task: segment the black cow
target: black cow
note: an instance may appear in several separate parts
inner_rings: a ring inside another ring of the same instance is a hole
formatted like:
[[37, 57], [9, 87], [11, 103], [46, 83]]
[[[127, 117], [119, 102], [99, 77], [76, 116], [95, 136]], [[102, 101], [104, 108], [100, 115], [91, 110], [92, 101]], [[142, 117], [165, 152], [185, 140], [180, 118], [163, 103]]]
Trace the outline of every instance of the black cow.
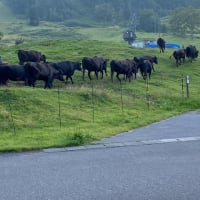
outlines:
[[109, 60], [103, 57], [99, 57], [95, 56], [94, 57], [90, 58], [92, 57], [83, 57], [82, 62], [83, 73], [83, 77], [82, 77], [84, 81], [85, 71], [86, 69], [88, 72], [88, 76], [90, 80], [92, 79], [90, 74], [93, 70], [97, 79], [98, 79], [98, 72], [102, 73], [101, 74], [101, 80], [103, 77], [103, 73], [104, 71], [107, 76], [107, 61]]
[[157, 40], [157, 44], [160, 50], [160, 54], [161, 52], [164, 53], [165, 47], [165, 40], [162, 38], [158, 38]]
[[186, 52], [185, 54], [185, 49], [178, 49], [180, 50], [175, 50], [173, 53], [173, 57], [175, 58], [176, 62], [176, 63], [177, 68], [180, 63], [181, 65], [181, 61], [183, 64], [185, 62]]
[[155, 70], [153, 64], [153, 63], [158, 64], [158, 58], [155, 56], [143, 55], [145, 56], [135, 57], [134, 58], [134, 59], [137, 63], [137, 60], [141, 58], [145, 60], [149, 60], [151, 62], [152, 66], [152, 69], [155, 73]]
[[110, 62], [111, 72], [111, 79], [113, 83], [113, 76], [116, 71], [116, 76], [119, 81], [121, 82], [121, 79], [119, 77], [120, 74], [123, 74], [126, 80], [128, 77], [129, 81], [130, 81], [133, 74], [135, 75], [135, 79], [136, 78], [136, 74], [138, 70], [137, 71], [137, 66], [135, 61], [130, 59], [125, 59], [127, 60], [113, 60]]
[[15, 81], [22, 81], [26, 82], [26, 77], [25, 70], [23, 65], [6, 64], [5, 65], [1, 65], [0, 68], [0, 84], [5, 85], [6, 85], [8, 80]]
[[39, 62], [41, 61], [46, 62], [46, 56], [37, 51], [32, 50], [28, 51], [22, 50], [18, 50], [17, 55], [18, 53], [19, 64], [23, 65], [25, 61], [26, 62]]
[[72, 77], [76, 69], [77, 70], [81, 71], [81, 63], [77, 62], [69, 61], [64, 61], [62, 62], [52, 63], [52, 66], [58, 70], [62, 71], [63, 75], [66, 75], [66, 84], [68, 80], [68, 78], [70, 78], [72, 84], [74, 83]]
[[137, 59], [135, 60], [137, 64], [137, 68], [140, 69], [141, 74], [144, 80], [146, 80], [148, 77], [148, 75], [150, 80], [152, 68], [152, 63], [148, 60], [146, 60], [142, 58], [139, 59]]
[[186, 53], [186, 57], [189, 58], [190, 62], [193, 62], [191, 61], [198, 57], [198, 55], [199, 51], [197, 50], [195, 46], [191, 45], [187, 46], [185, 51]]
[[27, 84], [30, 86], [36, 87], [35, 86], [35, 84], [37, 80], [43, 80], [45, 83], [44, 88], [51, 88], [53, 83], [53, 80], [56, 79], [61, 80], [59, 81], [64, 81], [63, 76], [63, 75], [62, 71], [60, 71], [54, 68], [52, 63], [43, 63], [33, 62], [29, 62], [24, 65], [27, 80]]

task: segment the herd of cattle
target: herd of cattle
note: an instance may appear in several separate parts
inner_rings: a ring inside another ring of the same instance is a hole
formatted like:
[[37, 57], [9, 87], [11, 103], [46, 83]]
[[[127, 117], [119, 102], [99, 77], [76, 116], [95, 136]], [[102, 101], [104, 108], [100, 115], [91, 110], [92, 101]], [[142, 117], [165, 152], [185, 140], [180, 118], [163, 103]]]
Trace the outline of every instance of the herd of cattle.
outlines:
[[[57, 79], [64, 82], [64, 75], [66, 78], [66, 83], [70, 79], [72, 84], [73, 82], [72, 75], [73, 77], [75, 70], [82, 71], [82, 78], [84, 81], [85, 75], [85, 71], [87, 70], [89, 79], [91, 80], [91, 72], [94, 72], [97, 79], [98, 79], [98, 74], [100, 73], [102, 79], [105, 73], [107, 76], [107, 67], [108, 59], [101, 57], [97, 56], [91, 57], [84, 57], [81, 63], [72, 61], [52, 62], [48, 62], [45, 55], [37, 51], [32, 51], [18, 50], [17, 54], [19, 60], [19, 64], [0, 64], [0, 85], [6, 85], [9, 80], [14, 81], [24, 81], [24, 85], [35, 87], [37, 80], [41, 80], [45, 82], [44, 88], [51, 88], [53, 85], [53, 80]], [[121, 81], [119, 75], [123, 74], [125, 79], [131, 80], [132, 78], [136, 78], [136, 75], [139, 69], [144, 80], [151, 76], [151, 72], [155, 71], [153, 65], [158, 63], [157, 56], [141, 56], [139, 57], [134, 57], [133, 59], [117, 60], [111, 60], [110, 65], [111, 80], [113, 81], [113, 77], [114, 73], [115, 73], [118, 80]], [[198, 56], [198, 51], [195, 47], [190, 45], [184, 49], [180, 49], [173, 52], [173, 55], [176, 61], [177, 66], [182, 62], [184, 62], [187, 56], [191, 62]], [[164, 52], [165, 48], [165, 43], [164, 39], [160, 38], [156, 41], [160, 49], [160, 52]]]
[[[192, 61], [193, 60], [198, 57], [198, 55], [199, 51], [197, 50], [195, 46], [191, 45], [190, 45], [185, 48], [179, 49], [174, 51], [173, 54], [172, 54], [176, 62], [176, 66], [180, 65], [180, 64], [185, 62], [186, 56], [190, 61], [191, 63]], [[163, 52], [164, 54], [165, 46], [165, 40], [162, 38], [158, 38], [157, 42], [158, 46], [160, 49], [160, 53]]]

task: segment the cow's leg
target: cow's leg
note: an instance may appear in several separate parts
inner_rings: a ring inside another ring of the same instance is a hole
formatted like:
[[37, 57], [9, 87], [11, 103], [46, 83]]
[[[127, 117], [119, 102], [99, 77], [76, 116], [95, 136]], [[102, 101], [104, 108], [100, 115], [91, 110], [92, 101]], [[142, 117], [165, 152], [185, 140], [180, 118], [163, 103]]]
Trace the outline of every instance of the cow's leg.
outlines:
[[47, 89], [45, 88], [50, 88], [48, 89], [52, 88], [53, 84], [53, 78], [52, 77], [48, 77], [46, 81], [45, 79], [45, 84], [44, 88]]
[[134, 74], [135, 80], [137, 76], [137, 75], [136, 71]]
[[152, 63], [152, 68], [153, 72], [155, 72], [154, 65]]
[[101, 75], [101, 79], [103, 79], [103, 70], [100, 71]]
[[107, 69], [104, 69], [106, 75], [107, 77]]
[[35, 87], [36, 80], [32, 79], [28, 79], [28, 86], [29, 86], [32, 87], [30, 86]]
[[95, 75], [97, 80], [98, 80], [98, 71], [95, 71]]
[[151, 73], [150, 71], [149, 74], [149, 78], [150, 80]]
[[121, 83], [121, 79], [119, 78], [119, 74], [118, 72], [116, 76], [117, 78]]
[[124, 80], [126, 81], [127, 79], [127, 75], [125, 73], [123, 79]]
[[127, 73], [126, 76], [128, 79], [130, 83], [131, 81], [131, 75], [132, 77], [131, 73]]
[[91, 71], [88, 71], [88, 76], [90, 80], [92, 80], [91, 75]]
[[68, 78], [70, 77], [66, 75], [66, 79], [65, 83], [67, 84], [68, 82]]
[[70, 78], [72, 85], [74, 83], [71, 76], [68, 77]]
[[48, 81], [45, 81], [44, 88], [45, 90], [48, 86]]

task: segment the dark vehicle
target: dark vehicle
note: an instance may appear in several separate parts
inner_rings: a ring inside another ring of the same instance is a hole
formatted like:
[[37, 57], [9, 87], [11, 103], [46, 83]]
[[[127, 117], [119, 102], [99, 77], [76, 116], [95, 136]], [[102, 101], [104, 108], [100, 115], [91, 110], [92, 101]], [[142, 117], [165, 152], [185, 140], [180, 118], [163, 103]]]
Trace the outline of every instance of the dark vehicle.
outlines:
[[126, 30], [123, 34], [123, 39], [129, 43], [127, 44], [132, 44], [135, 39], [136, 39], [136, 36], [135, 32], [127, 30], [127, 32]]

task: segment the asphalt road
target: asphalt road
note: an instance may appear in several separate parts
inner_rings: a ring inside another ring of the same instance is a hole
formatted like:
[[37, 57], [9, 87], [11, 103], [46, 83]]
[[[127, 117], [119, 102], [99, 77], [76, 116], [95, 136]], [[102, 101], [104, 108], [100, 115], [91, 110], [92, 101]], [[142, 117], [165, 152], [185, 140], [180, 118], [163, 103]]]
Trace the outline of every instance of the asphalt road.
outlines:
[[46, 149], [39, 152], [35, 152], [0, 154], [0, 200], [191, 200], [198, 200], [200, 195], [200, 113], [196, 112], [189, 112], [189, 113], [171, 118], [152, 125], [100, 141], [100, 144], [84, 147], [56, 149]]

